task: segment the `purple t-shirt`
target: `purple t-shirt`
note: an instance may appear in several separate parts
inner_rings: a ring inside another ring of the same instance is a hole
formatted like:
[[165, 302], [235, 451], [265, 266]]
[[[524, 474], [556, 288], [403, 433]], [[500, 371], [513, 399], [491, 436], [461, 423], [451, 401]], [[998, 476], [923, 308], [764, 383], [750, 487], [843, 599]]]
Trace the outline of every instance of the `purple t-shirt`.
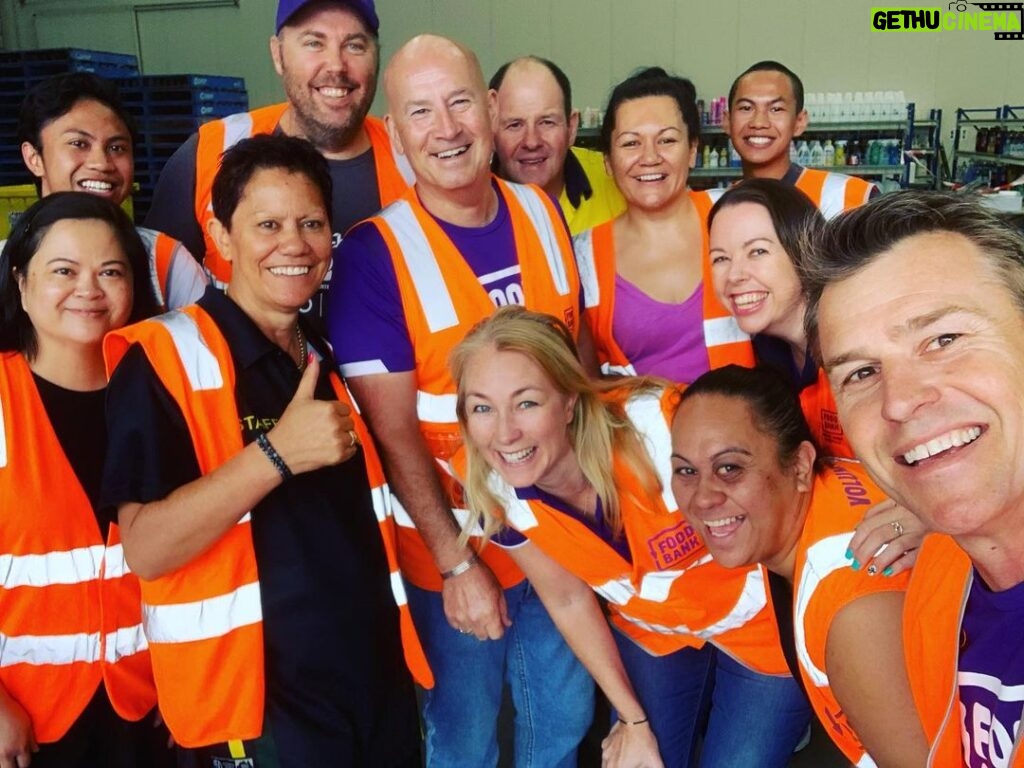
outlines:
[[[563, 514], [582, 523], [595, 535], [607, 544], [628, 562], [632, 563], [631, 551], [625, 535], [615, 536], [606, 523], [600, 498], [597, 499], [597, 506], [593, 520], [560, 499], [534, 486], [514, 489], [518, 498], [524, 500], [537, 500]], [[494, 544], [506, 549], [512, 549], [522, 545], [528, 541], [528, 537], [514, 528], [508, 527], [491, 537]]]
[[[415, 369], [415, 355], [408, 331], [394, 267], [386, 244], [375, 226], [363, 222], [346, 234], [337, 255], [327, 305], [328, 336], [345, 377], [377, 373], [411, 371]], [[471, 228], [457, 226], [434, 218], [476, 275], [496, 306], [523, 303], [523, 292], [510, 214], [503, 196], [498, 192], [498, 211], [493, 221], [483, 227]]]
[[1024, 583], [1000, 592], [991, 592], [976, 571], [962, 621], [961, 648], [958, 669], [959, 694], [961, 704], [960, 719], [965, 764], [971, 768], [993, 768], [1007, 765], [1020, 724], [1024, 707], [1024, 639]]
[[703, 328], [703, 283], [699, 283], [693, 294], [680, 304], [664, 303], [652, 298], [622, 276], [616, 274], [612, 332], [615, 341], [639, 375], [658, 375], [675, 382], [688, 384], [710, 369]]

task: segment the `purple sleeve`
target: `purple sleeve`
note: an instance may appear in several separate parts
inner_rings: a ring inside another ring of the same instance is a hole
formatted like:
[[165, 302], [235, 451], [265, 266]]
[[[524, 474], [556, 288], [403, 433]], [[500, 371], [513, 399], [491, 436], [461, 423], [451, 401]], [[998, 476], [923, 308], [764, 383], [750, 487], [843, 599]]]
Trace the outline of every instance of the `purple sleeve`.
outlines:
[[328, 336], [344, 377], [379, 373], [411, 371], [415, 369], [414, 353], [408, 332], [394, 268], [385, 242], [374, 224], [364, 223], [356, 226], [346, 234], [336, 255], [327, 303], [327, 326]]
[[491, 536], [491, 542], [502, 549], [513, 549], [528, 543], [527, 537], [516, 529], [510, 527], [506, 527]]

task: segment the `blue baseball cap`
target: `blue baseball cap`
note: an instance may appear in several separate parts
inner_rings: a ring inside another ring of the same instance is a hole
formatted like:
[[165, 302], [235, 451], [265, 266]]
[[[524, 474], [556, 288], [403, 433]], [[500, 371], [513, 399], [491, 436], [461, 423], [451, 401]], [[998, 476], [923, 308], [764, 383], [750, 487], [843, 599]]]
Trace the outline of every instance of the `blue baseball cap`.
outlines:
[[[338, 4], [348, 7], [359, 16], [370, 31], [376, 35], [379, 29], [379, 20], [375, 8], [374, 0], [339, 0]], [[279, 0], [276, 19], [276, 30], [279, 34], [282, 27], [297, 13], [312, 2], [316, 2], [318, 0]]]

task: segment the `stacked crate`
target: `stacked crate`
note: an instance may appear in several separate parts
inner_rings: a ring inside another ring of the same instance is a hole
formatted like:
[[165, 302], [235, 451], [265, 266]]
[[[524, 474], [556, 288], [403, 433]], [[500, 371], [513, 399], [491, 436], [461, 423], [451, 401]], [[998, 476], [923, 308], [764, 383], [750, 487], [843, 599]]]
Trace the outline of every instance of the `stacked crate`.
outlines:
[[152, 193], [161, 170], [173, 152], [204, 122], [248, 110], [248, 98], [243, 78], [225, 76], [183, 74], [142, 76], [119, 83], [122, 98], [127, 109], [135, 116], [140, 135], [135, 154], [135, 179], [137, 186], [134, 203], [137, 220], [142, 221], [152, 201]]
[[[0, 51], [0, 213], [15, 214], [32, 202], [26, 199], [24, 185], [32, 180], [22, 161], [20, 147], [15, 139], [18, 113], [26, 91], [39, 80], [67, 72], [89, 72], [116, 81], [126, 109], [135, 117], [140, 138], [135, 148], [135, 191], [133, 203], [136, 220], [141, 222], [149, 208], [157, 178], [170, 155], [204, 122], [248, 109], [248, 97], [243, 78], [192, 74], [170, 75], [140, 75], [136, 56], [79, 49]], [[0, 237], [6, 228], [7, 220], [0, 222]]]
[[139, 76], [138, 59], [132, 55], [77, 49], [48, 49], [46, 50], [0, 51], [0, 185], [17, 185], [32, 181], [22, 162], [20, 148], [15, 140], [18, 115], [22, 99], [29, 88], [39, 81], [55, 75], [70, 72], [91, 72], [103, 77], [118, 80]]

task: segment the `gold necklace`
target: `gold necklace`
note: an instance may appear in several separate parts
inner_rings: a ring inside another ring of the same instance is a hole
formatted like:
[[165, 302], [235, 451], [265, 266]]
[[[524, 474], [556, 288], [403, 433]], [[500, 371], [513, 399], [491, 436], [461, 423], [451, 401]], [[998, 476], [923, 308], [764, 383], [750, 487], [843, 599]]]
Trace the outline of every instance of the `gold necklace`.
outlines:
[[300, 358], [298, 364], [298, 369], [300, 373], [305, 371], [308, 363], [308, 347], [306, 338], [297, 321], [296, 328], [296, 338], [299, 344]]

